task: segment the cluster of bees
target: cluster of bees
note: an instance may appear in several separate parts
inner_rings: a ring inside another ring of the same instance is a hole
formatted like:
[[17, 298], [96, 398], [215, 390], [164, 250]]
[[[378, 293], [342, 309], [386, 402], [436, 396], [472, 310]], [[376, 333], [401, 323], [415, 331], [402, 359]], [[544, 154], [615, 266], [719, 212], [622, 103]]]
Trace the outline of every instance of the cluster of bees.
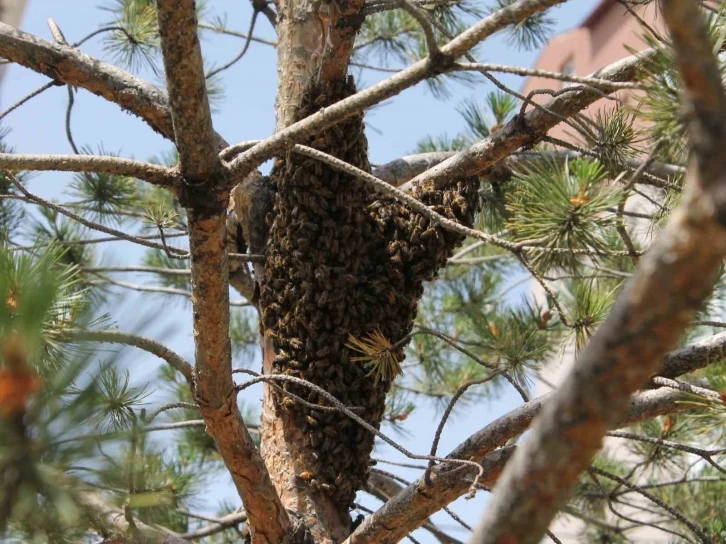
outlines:
[[[361, 362], [353, 361], [347, 344], [349, 335], [359, 338], [378, 329], [393, 345], [411, 331], [424, 282], [432, 279], [462, 240], [462, 236], [445, 231], [394, 200], [372, 192], [364, 183], [310, 158], [290, 154], [277, 161], [270, 176], [277, 187], [260, 298], [263, 327], [275, 344], [273, 371], [305, 379], [327, 390], [377, 429], [381, 423], [390, 382], [374, 380]], [[346, 512], [368, 474], [374, 436], [341, 413], [312, 409], [280, 396], [279, 409], [288, 411], [308, 441], [300, 459], [308, 484], [331, 496]], [[362, 115], [349, 118], [305, 143], [367, 171], [371, 171]], [[471, 226], [478, 206], [477, 179], [468, 179], [445, 191], [420, 186], [413, 195], [445, 216]], [[299, 120], [355, 92], [352, 78], [336, 89], [310, 90], [298, 113]], [[329, 403], [309, 389], [287, 382], [284, 388], [311, 403], [329, 407]], [[399, 361], [403, 359], [402, 347], [394, 352]]]

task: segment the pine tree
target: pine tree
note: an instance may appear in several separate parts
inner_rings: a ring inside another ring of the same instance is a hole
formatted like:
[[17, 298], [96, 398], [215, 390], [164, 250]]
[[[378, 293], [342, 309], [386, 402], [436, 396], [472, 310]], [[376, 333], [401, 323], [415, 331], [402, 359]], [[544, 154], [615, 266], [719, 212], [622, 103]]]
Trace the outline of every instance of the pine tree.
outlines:
[[[45, 86], [0, 114], [4, 127], [21, 122], [34, 97], [58, 85], [68, 94], [67, 131], [72, 155], [29, 155], [13, 151], [11, 129], [0, 130], [0, 540], [11, 542], [378, 544], [429, 538], [445, 543], [461, 542], [429, 518], [441, 510], [471, 530], [448, 506], [460, 497], [494, 492], [479, 525], [466, 539], [478, 543], [561, 541], [548, 528], [556, 515], [579, 521], [583, 542], [638, 542], [638, 530], [649, 526], [674, 542], [726, 542], [723, 430], [726, 392], [723, 323], [726, 173], [726, 12], [722, 3], [660, 0], [667, 36], [643, 24], [649, 48], [586, 77], [539, 72], [534, 75], [573, 83], [550, 96], [523, 96], [499, 82], [497, 72], [531, 75], [531, 70], [478, 63], [476, 47], [496, 32], [506, 32], [512, 47], [540, 49], [552, 33], [548, 9], [568, 0], [497, 0], [486, 5], [468, 0], [253, 1], [248, 33], [234, 32], [214, 2], [115, 0], [104, 5], [110, 22], [73, 44], [50, 19], [54, 44], [0, 23], [0, 56], [50, 78]], [[459, 105], [462, 131], [454, 136], [423, 134], [413, 155], [372, 166], [363, 113], [418, 83], [443, 100], [453, 85], [481, 86], [480, 75], [499, 89]], [[275, 133], [263, 140], [230, 144], [213, 127], [211, 109], [223, 106], [219, 75], [245, 57], [261, 23], [274, 27], [279, 75]], [[172, 144], [175, 151], [141, 161], [75, 143], [70, 122], [75, 94], [93, 93], [138, 117]], [[178, 301], [193, 320], [195, 353], [191, 361], [151, 337], [151, 323], [140, 316], [133, 332], [117, 327], [117, 294], [137, 289]], [[440, 436], [453, 414], [471, 415], [511, 388], [523, 404], [493, 422], [471, 422], [470, 437], [451, 452], [439, 452]], [[409, 416], [424, 401], [438, 408], [440, 420], [429, 452], [410, 452], [396, 441]], [[578, 359], [574, 369], [554, 394], [531, 398], [547, 362], [568, 356], [570, 346]], [[95, 248], [122, 239], [146, 248], [142, 263], [125, 267], [104, 266]], [[230, 62], [203, 58], [199, 35], [207, 32], [239, 36], [242, 49]], [[31, 174], [46, 171], [71, 172], [62, 203], [42, 198], [31, 189]], [[163, 360], [157, 376], [140, 379], [118, 363], [127, 352]], [[398, 450], [419, 474], [413, 483], [373, 452], [383, 442]], [[225, 479], [241, 499], [206, 515], [212, 485]], [[367, 88], [350, 73], [374, 69], [396, 73]], [[106, 62], [80, 52], [88, 39], [104, 40]], [[240, 393], [263, 383], [262, 404], [241, 403]], [[566, 122], [577, 143], [555, 140], [547, 132]], [[626, 445], [628, 456], [600, 448], [605, 436]], [[138, 271], [150, 274], [154, 281], [137, 285], [124, 276]], [[383, 502], [374, 513], [359, 503], [364, 493]], [[261, 369], [238, 365], [261, 351]], [[144, 81], [138, 73], [157, 75], [166, 88]], [[639, 99], [634, 106], [619, 98], [624, 91]], [[629, 10], [652, 2], [622, 0]], [[534, 289], [512, 296], [523, 280]], [[602, 108], [594, 115], [581, 113], [593, 103]], [[154, 438], [162, 430], [174, 431], [166, 441]]]

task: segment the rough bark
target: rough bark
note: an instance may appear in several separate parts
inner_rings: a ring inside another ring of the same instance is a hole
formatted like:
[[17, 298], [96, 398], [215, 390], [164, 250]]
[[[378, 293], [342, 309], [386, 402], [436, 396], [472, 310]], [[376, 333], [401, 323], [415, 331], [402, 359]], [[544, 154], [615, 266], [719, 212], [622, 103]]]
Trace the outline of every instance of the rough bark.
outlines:
[[188, 213], [195, 357], [194, 394], [208, 433], [212, 437], [245, 506], [253, 544], [274, 544], [289, 542], [292, 525], [275, 491], [263, 460], [252, 439], [239, 412], [232, 374], [229, 329], [229, 272], [226, 248], [226, 218], [229, 195], [220, 160], [207, 97], [201, 50], [197, 33], [195, 0], [158, 0], [157, 5], [158, 21], [176, 146], [178, 150], [183, 181], [180, 198]]
[[[364, 18], [357, 14], [362, 4], [360, 0], [348, 2], [323, 2], [319, 0], [281, 0], [277, 5], [278, 61], [277, 131], [283, 130], [302, 117], [301, 112], [310, 106], [304, 102], [310, 99], [312, 89], [320, 89], [322, 94], [340, 88], [346, 79], [349, 60], [356, 33]], [[298, 409], [280, 409], [281, 396], [265, 383], [264, 390], [262, 430], [262, 449], [273, 480], [283, 502], [287, 507], [303, 516], [317, 542], [339, 542], [349, 534], [351, 521], [348, 513], [352, 496], [331, 497], [330, 488], [339, 476], [338, 471], [331, 470], [332, 477], [322, 479], [322, 461], [312, 456], [312, 446], [323, 446], [324, 441], [337, 447], [330, 438], [307, 427], [312, 420], [318, 425], [323, 418], [297, 413]], [[264, 324], [277, 328], [271, 309], [279, 308], [284, 282], [270, 290], [270, 281], [277, 271], [281, 271], [280, 280], [286, 275], [286, 266], [292, 270], [300, 266], [299, 262], [286, 262], [291, 257], [282, 255], [276, 259], [278, 266], [267, 263], [267, 277], [263, 283], [261, 305]], [[294, 338], [282, 339], [279, 335], [276, 346], [272, 336], [262, 336], [264, 373], [280, 372], [280, 351], [281, 344]], [[358, 166], [367, 167], [367, 145], [362, 134], [362, 123], [350, 130], [352, 148], [359, 139], [363, 145], [352, 158]], [[301, 195], [287, 189], [284, 168], [278, 168], [280, 184], [285, 193], [277, 199], [294, 199]], [[256, 208], [246, 204], [247, 199], [237, 190], [234, 198], [240, 202], [238, 215], [247, 216]], [[349, 429], [356, 437], [354, 426], [342, 416], [337, 423]], [[278, 236], [270, 252], [275, 254], [281, 243], [291, 244]], [[256, 281], [263, 281], [259, 265], [256, 269]], [[282, 211], [278, 202], [275, 213], [279, 215]], [[260, 228], [267, 222], [253, 221]], [[366, 443], [371, 441], [370, 437], [360, 436]], [[339, 98], [336, 92], [328, 100]], [[306, 390], [302, 396], [310, 396]], [[306, 251], [302, 246], [295, 249]], [[310, 442], [312, 436], [316, 444]]]
[[186, 183], [210, 185], [221, 182], [221, 161], [217, 153], [216, 136], [212, 126], [211, 114], [207, 93], [201, 49], [198, 36], [195, 0], [156, 0], [157, 16], [174, 134], [174, 141], [179, 153], [180, 167]]
[[83, 88], [94, 94], [120, 106], [131, 113], [140, 117], [155, 130], [167, 138], [173, 140], [173, 126], [165, 94], [158, 88], [116, 67], [93, 58], [72, 47], [46, 41], [0, 22], [0, 56], [38, 72], [56, 81]]
[[[371, 194], [361, 181], [309, 157], [289, 153], [275, 163], [271, 177], [277, 191], [260, 299], [262, 317], [265, 372], [280, 372], [308, 380], [325, 388], [348, 406], [358, 407], [363, 418], [377, 428], [382, 416], [389, 380], [374, 381], [361, 364], [351, 362], [346, 343], [351, 335], [358, 338], [378, 330], [393, 344], [410, 331], [424, 282], [431, 279], [463, 237], [447, 232], [392, 199]], [[297, 0], [280, 4], [278, 23], [279, 92], [277, 134], [236, 159], [230, 167], [242, 173], [260, 157], [300, 141], [368, 172], [367, 148], [360, 110], [440, 70], [441, 66], [498, 29], [554, 4], [559, 0], [525, 0], [492, 15], [452, 42], [446, 52], [379, 88], [356, 94], [352, 82], [345, 79], [355, 28], [363, 20], [356, 15], [357, 4], [327, 4]], [[367, 476], [373, 437], [341, 414], [311, 410], [266, 388], [262, 432], [263, 449], [275, 484], [286, 505], [304, 516], [318, 542], [340, 542], [350, 531], [349, 509], [356, 492]], [[460, 179], [449, 192], [440, 192], [430, 185], [418, 188], [415, 196], [440, 213], [470, 226], [477, 206], [477, 179]], [[288, 390], [312, 403], [323, 402], [308, 390], [292, 385]], [[399, 348], [394, 356], [403, 358]]]
[[[517, 542], [534, 544], [540, 541], [554, 516], [571, 494], [579, 476], [600, 448], [606, 431], [614, 427], [626, 409], [626, 403], [631, 392], [643, 385], [658, 368], [663, 354], [672, 347], [712, 288], [726, 252], [726, 99], [717, 62], [697, 3], [686, 0], [662, 0], [663, 13], [673, 41], [678, 65], [683, 78], [688, 106], [692, 155], [687, 172], [687, 195], [652, 248], [641, 260], [636, 274], [623, 290], [608, 318], [600, 327], [569, 376], [547, 404], [500, 479], [491, 502], [472, 539], [475, 544]], [[639, 365], [631, 364], [637, 358]]]
[[192, 208], [189, 213], [194, 323], [195, 357], [196, 365], [194, 393], [209, 433], [213, 438], [245, 506], [256, 543], [280, 543], [291, 530], [290, 521], [273, 487], [266, 467], [240, 415], [231, 370], [231, 349], [229, 337], [229, 288], [226, 280], [227, 258], [224, 248], [225, 227], [223, 215], [199, 216]]

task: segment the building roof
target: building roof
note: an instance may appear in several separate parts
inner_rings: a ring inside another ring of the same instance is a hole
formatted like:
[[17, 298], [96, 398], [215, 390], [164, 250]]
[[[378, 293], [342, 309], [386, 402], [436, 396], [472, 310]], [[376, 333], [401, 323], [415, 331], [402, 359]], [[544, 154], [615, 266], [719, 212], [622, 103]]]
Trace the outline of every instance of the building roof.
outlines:
[[599, 3], [583, 22], [581, 25], [583, 27], [589, 27], [595, 25], [602, 16], [613, 6], [617, 3], [617, 0], [601, 0]]

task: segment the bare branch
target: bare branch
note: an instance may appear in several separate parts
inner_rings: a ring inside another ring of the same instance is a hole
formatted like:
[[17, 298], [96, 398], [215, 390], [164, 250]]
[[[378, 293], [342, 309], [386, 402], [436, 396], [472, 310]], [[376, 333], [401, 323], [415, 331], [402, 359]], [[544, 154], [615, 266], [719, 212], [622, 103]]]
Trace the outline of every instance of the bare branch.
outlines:
[[[410, 155], [399, 158], [379, 166], [373, 170], [373, 175], [394, 186], [400, 187], [415, 177], [458, 154], [452, 150], [442, 152], [432, 152]], [[484, 175], [492, 181], [505, 181], [510, 178], [514, 169], [520, 164], [546, 160], [558, 163], [583, 157], [583, 153], [567, 150], [549, 150], [534, 152], [517, 152], [498, 162], [486, 171], [477, 175]], [[676, 165], [654, 162], [646, 166], [645, 171], [655, 176], [666, 177], [684, 174], [686, 168]], [[630, 158], [622, 167], [636, 171], [643, 166], [644, 161]], [[635, 176], [640, 183], [656, 186], [665, 186], [669, 185], [652, 179], [644, 179], [639, 176]]]
[[724, 359], [726, 356], [726, 332], [722, 332], [698, 341], [679, 349], [666, 354], [664, 358], [663, 366], [657, 374], [667, 378], [674, 378], [694, 371]]
[[428, 56], [430, 62], [435, 63], [437, 62], [437, 58], [441, 53], [439, 49], [434, 30], [431, 23], [427, 17], [418, 7], [406, 0], [398, 0], [399, 7], [405, 11], [414, 19], [419, 23], [424, 34], [427, 47]]
[[167, 138], [173, 140], [174, 134], [171, 117], [165, 94], [158, 88], [112, 65], [105, 63], [86, 55], [72, 47], [51, 43], [0, 22], [0, 56], [49, 77], [55, 81], [83, 88], [139, 116], [155, 130]]
[[197, 30], [195, 0], [159, 0], [156, 4], [161, 44], [175, 136], [174, 140], [179, 151], [181, 170], [187, 182], [196, 184], [217, 176], [221, 173], [221, 162], [217, 155], [216, 136], [213, 129], [210, 109], [207, 95], [202, 56]]
[[[195, 540], [218, 533], [233, 527], [237, 527], [238, 525], [247, 521], [247, 516], [246, 512], [235, 512], [219, 518], [211, 518], [205, 517], [199, 519], [204, 519], [211, 522], [210, 524], [193, 531], [180, 535], [184, 538]], [[200, 516], [188, 514], [191, 517], [198, 517]], [[178, 511], [184, 515], [186, 513]]]
[[[616, 425], [631, 393], [646, 382], [658, 367], [662, 356], [676, 341], [711, 290], [726, 251], [724, 224], [726, 197], [726, 101], [717, 62], [698, 5], [688, 0], [662, 0], [665, 21], [672, 30], [679, 67], [684, 75], [687, 100], [692, 111], [691, 130], [693, 157], [687, 174], [688, 194], [649, 253], [643, 258], [636, 274], [625, 286], [607, 320], [602, 324], [577, 363], [576, 367], [548, 403], [506, 470], [472, 542], [478, 544], [511, 541], [534, 544], [541, 539], [554, 516], [571, 494], [582, 471], [586, 469], [600, 446], [605, 432]], [[631, 364], [636, 357], [640, 364]]]
[[133, 177], [162, 187], [173, 188], [179, 183], [179, 175], [173, 169], [157, 165], [114, 156], [82, 155], [56, 155], [48, 154], [36, 155], [9, 153], [0, 153], [0, 168], [12, 170], [81, 172], [105, 173]]
[[82, 271], [94, 273], [98, 272], [102, 273], [107, 272], [137, 272], [158, 274], [164, 276], [184, 276], [188, 277], [192, 274], [190, 269], [180, 269], [159, 267], [147, 266], [111, 266], [109, 267], [82, 267]]
[[[386, 474], [382, 471], [373, 469], [367, 482], [368, 491], [384, 502], [399, 494], [404, 489], [403, 485]], [[442, 544], [462, 544], [462, 542], [450, 536], [436, 526], [431, 520], [428, 520], [421, 526], [427, 530]]]
[[188, 213], [189, 219], [195, 350], [196, 376], [195, 396], [207, 425], [207, 431], [213, 439], [230, 473], [247, 512], [252, 533], [260, 534], [260, 543], [281, 544], [292, 531], [292, 524], [272, 483], [264, 461], [256, 447], [238, 409], [236, 391], [232, 376], [229, 330], [229, 293], [227, 253], [224, 248], [226, 234], [224, 214], [189, 208]]
[[188, 382], [191, 382], [193, 367], [179, 355], [162, 344], [152, 339], [119, 331], [105, 330], [65, 329], [60, 332], [60, 339], [67, 340], [90, 341], [126, 345], [136, 347], [152, 354], [167, 362], [170, 366], [182, 374]]
[[27, 95], [16, 102], [1, 113], [0, 114], [0, 121], [6, 117], [10, 113], [35, 97], [41, 94], [52, 87], [61, 85], [54, 81], [50, 81]]
[[[181, 296], [191, 300], [193, 297], [193, 293], [187, 290], [170, 287], [151, 285], [145, 285], [116, 280], [104, 277], [102, 280], [91, 280], [87, 282], [91, 285], [113, 285], [124, 288], [137, 291], [163, 294]], [[253, 304], [245, 300], [229, 300], [229, 306], [234, 307], [242, 307], [253, 306]]]
[[[437, 465], [431, 471], [431, 484], [427, 485], [423, 477], [419, 478], [370, 517], [346, 540], [344, 544], [395, 544], [426, 521], [430, 516], [458, 498], [466, 494], [477, 472], [470, 468]], [[546, 395], [525, 404], [494, 421], [470, 437], [451, 452], [447, 457], [478, 460], [485, 471], [478, 483], [487, 487], [493, 487], [507, 462], [514, 452], [514, 446], [504, 446], [508, 441], [524, 432], [552, 395]], [[630, 400], [628, 416], [619, 421], [618, 426], [626, 426], [662, 415], [689, 409], [681, 401], [686, 397], [680, 392], [663, 388], [637, 394]]]
[[606, 79], [593, 77], [582, 77], [547, 71], [513, 66], [495, 64], [479, 63], [457, 63], [454, 70], [469, 71], [477, 71], [498, 72], [518, 75], [530, 77], [537, 77], [583, 84], [606, 89], [626, 89], [641, 88], [642, 86], [637, 83], [631, 82], [617, 82]]
[[[600, 99], [604, 93], [612, 92], [613, 88], [603, 91], [589, 87], [576, 87], [549, 100], [540, 108], [533, 109], [523, 116], [517, 116], [501, 129], [470, 148], [441, 163], [435, 167], [417, 176], [402, 187], [405, 191], [409, 189], [408, 185], [432, 182], [439, 186], [444, 185], [452, 180], [467, 176], [480, 174], [502, 159], [510, 155], [523, 146], [534, 145], [544, 137], [550, 129], [560, 123], [560, 117], [570, 117]], [[655, 56], [655, 50], [649, 49], [635, 56], [631, 56], [616, 62], [590, 76], [600, 79], [616, 82], [628, 82], [634, 80], [639, 70], [647, 60]], [[559, 117], [554, 117], [545, 110], [556, 112]]]

